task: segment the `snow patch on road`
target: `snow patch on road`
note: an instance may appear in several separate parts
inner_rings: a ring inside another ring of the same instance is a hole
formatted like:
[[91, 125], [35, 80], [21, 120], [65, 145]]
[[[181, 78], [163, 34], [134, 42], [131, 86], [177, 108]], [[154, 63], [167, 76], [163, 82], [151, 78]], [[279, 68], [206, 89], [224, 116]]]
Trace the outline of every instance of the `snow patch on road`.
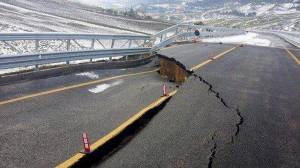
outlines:
[[240, 44], [244, 44], [260, 46], [271, 46], [271, 41], [267, 39], [260, 38], [258, 34], [250, 32], [251, 33], [242, 34], [244, 35], [231, 36], [219, 38], [204, 39], [201, 41], [206, 42], [215, 42], [219, 43], [220, 42], [225, 43]]
[[99, 75], [94, 72], [84, 72], [82, 73], [76, 74], [76, 76], [85, 76], [91, 79], [98, 79], [99, 77]]
[[95, 87], [96, 88], [89, 89], [89, 92], [96, 93], [94, 94], [100, 93], [111, 87], [119, 85], [124, 82], [122, 81], [124, 80], [120, 80], [116, 81], [110, 84], [102, 84]]
[[90, 92], [94, 93], [98, 93], [102, 92], [112, 86], [109, 84], [102, 84], [100, 85], [99, 85], [95, 88], [89, 89]]

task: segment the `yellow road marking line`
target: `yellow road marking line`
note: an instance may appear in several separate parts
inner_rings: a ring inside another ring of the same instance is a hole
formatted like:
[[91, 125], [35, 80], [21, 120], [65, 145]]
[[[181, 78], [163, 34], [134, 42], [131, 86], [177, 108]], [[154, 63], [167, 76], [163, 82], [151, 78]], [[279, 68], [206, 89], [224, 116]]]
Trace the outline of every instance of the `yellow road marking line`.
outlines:
[[70, 167], [86, 155], [87, 154], [80, 153], [78, 153], [72, 157], [64, 162], [56, 166], [56, 168], [68, 168]]
[[192, 71], [196, 70], [209, 63], [213, 61], [210, 59], [197, 65], [191, 68], [190, 71]]
[[[219, 58], [236, 49], [237, 48], [239, 47], [237, 46], [234, 47], [224, 51], [221, 53], [213, 57], [214, 60]], [[211, 62], [213, 61], [210, 59], [206, 61], [194, 66], [189, 70], [192, 71], [193, 71], [198, 69], [202, 67]]]
[[290, 51], [288, 50], [290, 49], [284, 48], [285, 50], [289, 55], [292, 59], [294, 59], [295, 62], [299, 65], [300, 65], [300, 60]]
[[94, 81], [86, 82], [78, 84], [68, 86], [55, 89], [38, 93], [36, 93], [28, 95], [15, 98], [7, 100], [1, 101], [0, 100], [0, 105], [3, 105], [13, 103], [19, 101], [28, 99], [36, 97], [43, 96], [56, 93], [59, 92], [68, 90], [77, 88], [91, 85], [96, 84], [107, 81], [121, 78], [125, 77], [141, 75], [155, 72], [159, 69], [154, 69], [156, 70], [147, 71], [136, 73], [121, 75], [110, 77], [103, 79], [96, 80]]
[[[91, 146], [91, 151], [93, 151], [102, 146], [109, 141], [115, 137], [123, 131], [129, 126], [139, 119], [151, 109], [158, 106], [159, 105], [169, 98], [173, 96], [177, 93], [177, 90], [176, 90], [172, 92], [167, 96], [161, 97], [153, 102], [143, 109], [131, 117], [130, 118], [115, 129], [103, 137], [98, 140], [93, 144]], [[58, 168], [66, 168], [71, 166], [77, 162], [83, 157], [85, 156], [85, 154], [79, 153], [55, 167]]]

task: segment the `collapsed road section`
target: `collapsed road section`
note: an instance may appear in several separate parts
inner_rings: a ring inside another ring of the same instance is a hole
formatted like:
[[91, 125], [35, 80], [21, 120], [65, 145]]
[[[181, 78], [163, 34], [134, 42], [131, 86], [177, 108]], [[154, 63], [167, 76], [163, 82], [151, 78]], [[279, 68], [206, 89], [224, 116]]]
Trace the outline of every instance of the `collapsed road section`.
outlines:
[[[101, 163], [97, 167], [250, 167], [299, 167], [299, 146], [300, 139], [297, 133], [299, 129], [297, 125], [299, 118], [298, 112], [300, 97], [299, 92], [295, 92], [300, 87], [299, 67], [287, 54], [284, 49], [245, 46], [228, 53], [223, 57], [194, 71], [193, 76], [186, 79], [177, 93], [161, 111], [149, 122], [147, 126], [126, 145]], [[189, 58], [185, 54], [180, 59]], [[179, 56], [180, 52], [176, 53], [174, 57]], [[184, 46], [180, 46], [183, 53]], [[199, 47], [194, 52], [199, 52]]]
[[[116, 134], [113, 131], [102, 138], [98, 141], [102, 141], [102, 139], [106, 139], [105, 143], [101, 143], [102, 145], [96, 142], [97, 146], [92, 149], [92, 153], [87, 155], [79, 154], [76, 155], [59, 165], [57, 167], [66, 167], [70, 166], [75, 167], [80, 167], [84, 165], [85, 167], [89, 167], [101, 162], [110, 155], [117, 149], [124, 144], [124, 139], [128, 140], [129, 137], [133, 137], [136, 131], [141, 129], [140, 127], [148, 123], [148, 120], [141, 120], [137, 118], [136, 120], [126, 127], [120, 131]], [[177, 83], [181, 83], [185, 80], [192, 71], [187, 71], [184, 66], [184, 65], [174, 59], [168, 60], [165, 56], [165, 58], [160, 57], [160, 68], [159, 72], [162, 77], [166, 77], [169, 78], [171, 74], [176, 76], [173, 81]], [[155, 113], [150, 111], [154, 111], [148, 108], [148, 111], [144, 111], [145, 114], [140, 117], [143, 117], [153, 113], [155, 114], [161, 110], [160, 105], [154, 108]], [[173, 96], [172, 92], [168, 97]], [[110, 134], [116, 135], [114, 136], [110, 136]], [[176, 80], [180, 78], [181, 81]], [[92, 147], [94, 146], [96, 145], [92, 145]], [[174, 65], [173, 60], [175, 63]], [[110, 137], [112, 138], [105, 138]]]
[[[299, 116], [297, 112], [299, 108], [298, 102], [300, 95], [294, 90], [299, 90], [300, 81], [299, 76], [299, 66], [288, 56], [286, 50], [269, 48], [246, 46], [241, 47], [232, 45], [194, 43], [164, 49], [158, 53], [166, 58], [168, 62], [161, 62], [166, 65], [166, 69], [161, 65], [160, 75], [176, 83], [179, 88], [177, 92], [174, 84], [168, 83], [169, 94], [161, 93], [164, 82], [154, 68], [144, 72], [129, 73], [112, 77], [109, 73], [105, 79], [89, 80], [85, 79], [85, 75], [94, 78], [101, 76], [103, 72], [97, 72], [44, 79], [2, 87], [2, 91], [13, 98], [4, 97], [0, 107], [2, 120], [1, 151], [1, 165], [7, 165], [11, 167], [45, 167], [62, 163], [61, 167], [145, 167], [280, 167], [285, 164], [291, 167], [298, 167], [299, 145], [299, 140], [297, 123]], [[80, 137], [83, 132], [88, 132], [92, 154], [76, 154], [82, 146]], [[56, 89], [60, 80], [82, 82]], [[33, 84], [46, 86], [51, 90], [45, 91], [40, 87], [40, 93], [31, 93]], [[14, 162], [7, 162], [14, 158], [19, 158]], [[167, 52], [176, 51], [169, 57]], [[21, 154], [27, 152], [26, 156]]]

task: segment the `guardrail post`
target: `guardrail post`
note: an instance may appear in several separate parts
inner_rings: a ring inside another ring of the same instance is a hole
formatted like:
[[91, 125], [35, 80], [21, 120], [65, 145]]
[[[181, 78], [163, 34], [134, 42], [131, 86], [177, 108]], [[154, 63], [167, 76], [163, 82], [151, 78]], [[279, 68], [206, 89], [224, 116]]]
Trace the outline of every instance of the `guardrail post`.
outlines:
[[35, 40], [35, 51], [38, 52], [39, 50], [39, 40]]
[[115, 39], [112, 39], [111, 48], [113, 48], [115, 43]]
[[95, 41], [95, 39], [92, 39], [91, 44], [91, 45], [90, 49], [94, 49]]
[[146, 41], [146, 39], [144, 39], [143, 47], [144, 45], [145, 47]]
[[71, 42], [70, 40], [67, 40], [67, 51], [69, 51], [70, 50]]
[[128, 48], [130, 48], [132, 44], [132, 40], [129, 40], [129, 44]]
[[37, 63], [35, 66], [35, 71], [38, 71], [39, 69], [39, 65]]
[[[39, 65], [37, 64], [35, 64], [35, 70], [38, 71], [39, 69]], [[41, 53], [38, 57], [38, 59], [42, 59], [42, 56]]]
[[[115, 39], [112, 39], [111, 48], [113, 48], [115, 43]], [[109, 60], [110, 61], [112, 61], [112, 57], [110, 55]]]

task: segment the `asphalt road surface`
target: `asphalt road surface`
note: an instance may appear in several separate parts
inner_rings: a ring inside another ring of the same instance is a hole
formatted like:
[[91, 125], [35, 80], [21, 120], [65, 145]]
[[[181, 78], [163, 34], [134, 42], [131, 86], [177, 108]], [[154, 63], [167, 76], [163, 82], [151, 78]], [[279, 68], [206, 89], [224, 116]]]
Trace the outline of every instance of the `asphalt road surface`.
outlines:
[[[273, 167], [299, 167], [299, 114], [300, 85], [299, 66], [284, 49], [245, 46], [238, 48], [198, 69], [180, 88], [178, 92], [169, 102], [161, 112], [125, 146], [101, 163], [98, 167]], [[100, 71], [94, 71], [87, 73], [80, 73], [19, 83], [0, 87], [0, 167], [53, 167], [69, 158], [82, 149], [81, 138], [81, 132], [88, 132], [91, 144], [112, 130], [147, 105], [161, 96], [161, 86], [165, 82], [151, 66], [132, 69]], [[196, 43], [177, 46], [164, 49], [160, 53], [174, 58], [183, 63], [187, 68], [191, 68], [234, 46], [229, 44], [200, 44]], [[126, 74], [137, 74], [94, 83], [89, 82]], [[290, 50], [299, 59], [300, 50]], [[174, 84], [168, 83], [169, 90], [175, 89]], [[143, 74], [135, 73], [148, 72]]]
[[204, 78], [210, 81], [213, 85], [228, 102], [240, 108], [241, 113], [245, 120], [243, 125], [241, 125], [241, 130], [234, 144], [225, 146], [224, 149], [219, 151], [214, 167], [300, 167], [300, 129], [299, 125], [300, 117], [299, 111], [300, 107], [300, 66], [293, 61], [284, 50], [259, 47], [252, 47], [248, 46], [235, 51], [223, 60], [207, 66], [196, 73], [202, 74]]
[[[178, 92], [170, 101], [165, 108], [156, 115], [148, 125], [125, 146], [101, 163], [98, 167], [219, 167], [279, 167], [300, 167], [300, 147], [299, 124], [300, 116], [299, 112], [300, 106], [300, 67], [283, 49], [248, 46], [238, 48], [219, 59], [213, 61], [196, 71], [181, 87]], [[196, 60], [190, 61], [190, 56], [172, 53], [172, 57], [180, 57], [186, 65], [190, 65]], [[195, 48], [192, 54], [197, 55], [199, 48]], [[180, 51], [184, 50], [184, 46], [180, 46]], [[185, 47], [190, 48], [190, 44]]]
[[[32, 81], [11, 85], [1, 86], [0, 117], [0, 167], [53, 167], [72, 156], [83, 148], [81, 137], [82, 132], [87, 132], [91, 143], [97, 140], [111, 131], [147, 105], [158, 98], [162, 95], [162, 86], [164, 82], [154, 68], [138, 68], [140, 69], [118, 70], [95, 71], [84, 74], [79, 73], [70, 75]], [[104, 79], [112, 76], [137, 73], [146, 71], [148, 73], [124, 77], [98, 83], [52, 93], [53, 88], [62, 88], [92, 81]], [[34, 95], [21, 101], [17, 98], [28, 95]], [[171, 84], [167, 84], [170, 90], [176, 87]], [[46, 93], [38, 96], [31, 93]], [[12, 102], [6, 100], [16, 100]]]
[[187, 67], [186, 68], [186, 69], [190, 69], [194, 66], [209, 59], [209, 58], [214, 56], [222, 52], [227, 49], [234, 47], [234, 45], [230, 44], [219, 44], [197, 43], [193, 43], [191, 44], [190, 44], [175, 46], [163, 49], [158, 52], [160, 54], [166, 56], [170, 58], [173, 58], [180, 62]]

